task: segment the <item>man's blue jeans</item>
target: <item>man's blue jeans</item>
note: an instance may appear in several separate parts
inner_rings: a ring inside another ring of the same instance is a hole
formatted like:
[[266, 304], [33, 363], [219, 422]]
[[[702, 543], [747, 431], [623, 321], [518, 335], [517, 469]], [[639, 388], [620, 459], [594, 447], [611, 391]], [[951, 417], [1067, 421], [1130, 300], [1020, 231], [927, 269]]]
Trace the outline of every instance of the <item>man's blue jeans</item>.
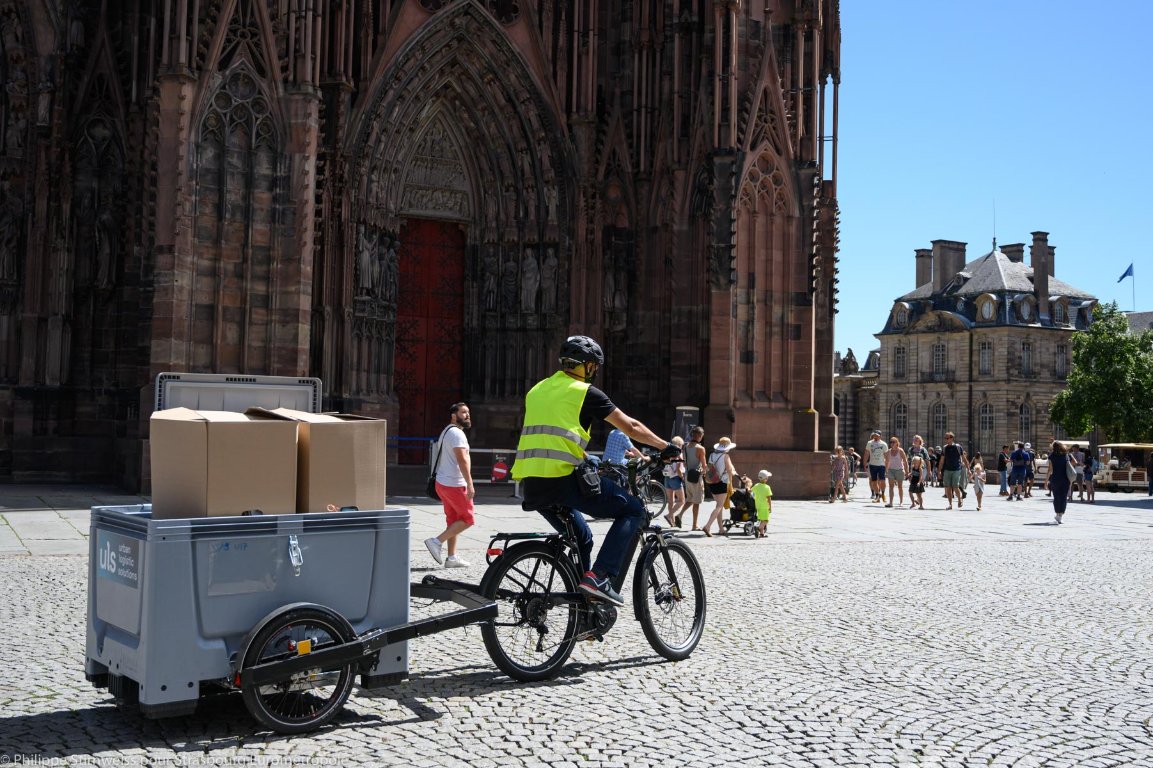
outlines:
[[1009, 486], [1008, 485], [1008, 481], [1009, 471], [1007, 466], [1006, 469], [999, 471], [1000, 479], [1000, 491], [1002, 495], [1008, 495]]
[[[590, 499], [582, 495], [574, 474], [571, 488], [552, 502], [575, 510], [572, 515], [580, 549], [582, 569], [589, 570], [593, 541], [592, 533], [581, 512], [593, 518], [614, 520], [604, 540], [592, 569], [599, 575], [613, 578], [628, 564], [624, 562], [630, 541], [636, 532], [647, 520], [647, 513], [641, 501], [607, 478], [601, 478], [601, 492], [598, 497]], [[556, 514], [546, 510], [539, 511], [557, 531], [566, 532], [564, 521]]]

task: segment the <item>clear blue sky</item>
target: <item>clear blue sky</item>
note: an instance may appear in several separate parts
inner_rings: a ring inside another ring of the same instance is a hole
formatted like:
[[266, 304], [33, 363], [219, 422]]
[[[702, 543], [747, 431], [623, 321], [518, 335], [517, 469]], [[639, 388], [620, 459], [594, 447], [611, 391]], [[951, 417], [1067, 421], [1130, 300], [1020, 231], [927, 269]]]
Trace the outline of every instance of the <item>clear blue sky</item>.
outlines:
[[1153, 174], [1153, 37], [1153, 2], [1130, 0], [1101, 4], [1055, 0], [843, 0], [838, 193], [841, 213], [840, 290], [835, 346], [843, 355], [851, 346], [860, 363], [879, 343], [872, 335], [882, 329], [894, 299], [915, 288], [914, 251], [939, 238], [966, 242], [969, 261], [991, 250], [995, 201], [997, 243], [1030, 243], [1032, 231], [1047, 231], [1056, 250], [1056, 277], [1126, 311], [1134, 308], [1130, 280], [1116, 280], [1135, 261], [1136, 310], [1153, 311], [1153, 196], [1150, 191]]

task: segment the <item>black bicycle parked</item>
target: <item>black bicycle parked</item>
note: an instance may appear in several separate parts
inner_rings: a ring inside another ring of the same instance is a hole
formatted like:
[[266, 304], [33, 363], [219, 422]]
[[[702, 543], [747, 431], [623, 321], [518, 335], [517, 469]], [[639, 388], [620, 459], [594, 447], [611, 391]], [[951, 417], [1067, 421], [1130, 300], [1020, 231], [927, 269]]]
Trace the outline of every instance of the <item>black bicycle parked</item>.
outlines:
[[[489, 567], [480, 583], [480, 595], [497, 603], [498, 617], [480, 626], [485, 646], [496, 666], [518, 681], [538, 681], [555, 676], [571, 654], [576, 642], [587, 639], [601, 640], [617, 620], [617, 608], [578, 591], [582, 571], [572, 515], [579, 513], [565, 507], [552, 508], [566, 523], [566, 533], [497, 533], [489, 544]], [[649, 519], [631, 541], [625, 563], [631, 563], [639, 548], [632, 580], [633, 612], [653, 650], [668, 660], [678, 661], [689, 657], [701, 638], [706, 615], [706, 589], [700, 565], [688, 546], [661, 526], [652, 523], [658, 512], [646, 505]], [[661, 462], [655, 455], [629, 478], [633, 492], [661, 474]], [[626, 566], [614, 580], [613, 588], [620, 593], [629, 572]]]

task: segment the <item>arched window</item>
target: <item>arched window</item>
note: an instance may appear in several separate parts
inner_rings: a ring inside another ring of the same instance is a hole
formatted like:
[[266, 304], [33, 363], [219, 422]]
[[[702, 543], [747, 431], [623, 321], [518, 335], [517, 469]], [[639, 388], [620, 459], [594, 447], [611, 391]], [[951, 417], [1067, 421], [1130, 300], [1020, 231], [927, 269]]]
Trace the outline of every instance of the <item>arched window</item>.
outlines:
[[994, 411], [992, 405], [984, 402], [978, 409], [978, 433], [976, 450], [986, 454], [991, 454], [996, 447]]
[[935, 376], [944, 375], [946, 372], [946, 345], [943, 343], [935, 343], [932, 348], [932, 357], [933, 373]]
[[1022, 403], [1019, 408], [1019, 439], [1028, 442], [1035, 442], [1033, 434], [1033, 410], [1031, 406], [1026, 403]]
[[904, 402], [899, 402], [894, 405], [892, 410], [891, 435], [898, 437], [901, 441], [903, 445], [906, 444], [906, 433], [908, 429], [908, 407]]
[[947, 429], [947, 406], [942, 402], [937, 402], [930, 407], [930, 443], [935, 446], [944, 444], [944, 436]]
[[901, 379], [906, 378], [907, 358], [906, 350], [904, 346], [898, 346], [894, 349], [893, 358], [893, 372], [894, 378]]

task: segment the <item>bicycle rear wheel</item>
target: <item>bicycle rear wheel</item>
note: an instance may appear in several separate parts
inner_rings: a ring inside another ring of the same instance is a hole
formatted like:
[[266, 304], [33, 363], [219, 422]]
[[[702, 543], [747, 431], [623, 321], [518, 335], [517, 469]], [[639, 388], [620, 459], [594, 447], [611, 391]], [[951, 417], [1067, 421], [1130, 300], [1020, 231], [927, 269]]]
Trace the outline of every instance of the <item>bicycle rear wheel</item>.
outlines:
[[667, 501], [663, 486], [660, 482], [652, 479], [638, 483], [638, 490], [639, 497], [644, 505], [651, 519], [655, 518], [663, 512], [667, 504]]
[[665, 539], [663, 548], [654, 542], [643, 549], [634, 574], [633, 601], [643, 631], [651, 646], [664, 658], [675, 661], [686, 659], [698, 644], [702, 634], [706, 615], [706, 591], [701, 567], [688, 546], [678, 539]]
[[567, 660], [575, 645], [579, 615], [578, 578], [570, 564], [558, 558], [554, 548], [541, 542], [526, 542], [509, 548], [490, 566], [481, 582], [480, 591], [483, 596], [496, 602], [499, 614], [491, 622], [480, 625], [486, 649], [496, 666], [516, 681], [529, 682], [552, 678]]

